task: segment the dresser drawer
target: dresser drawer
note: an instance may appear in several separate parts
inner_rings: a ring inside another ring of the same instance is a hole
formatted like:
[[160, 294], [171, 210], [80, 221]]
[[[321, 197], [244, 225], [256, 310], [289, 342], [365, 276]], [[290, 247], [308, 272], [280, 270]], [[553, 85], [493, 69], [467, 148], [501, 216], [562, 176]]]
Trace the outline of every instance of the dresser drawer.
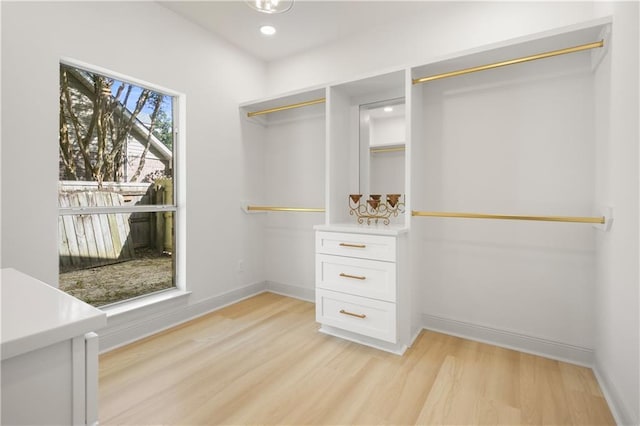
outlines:
[[396, 263], [321, 254], [316, 254], [316, 286], [320, 288], [392, 302], [396, 301]]
[[361, 234], [326, 232], [316, 232], [316, 253], [336, 255], [386, 261], [395, 262], [396, 258], [396, 238], [392, 236], [384, 236]]
[[396, 305], [393, 303], [365, 298], [316, 288], [316, 320], [320, 323], [350, 331], [389, 342], [396, 343]]

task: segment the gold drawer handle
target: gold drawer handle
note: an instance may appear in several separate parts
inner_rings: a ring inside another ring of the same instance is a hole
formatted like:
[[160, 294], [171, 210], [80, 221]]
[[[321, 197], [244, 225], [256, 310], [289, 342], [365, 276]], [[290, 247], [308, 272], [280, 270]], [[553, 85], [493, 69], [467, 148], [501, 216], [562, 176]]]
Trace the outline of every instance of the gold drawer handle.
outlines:
[[366, 316], [365, 314], [358, 314], [346, 311], [343, 309], [342, 308], [339, 312], [342, 314], [352, 316], [363, 319], [367, 317]]
[[343, 247], [360, 248], [366, 248], [366, 245], [364, 244], [355, 244], [345, 243], [341, 243], [338, 245]]
[[342, 277], [355, 279], [360, 280], [365, 280], [366, 278], [365, 276], [361, 276], [351, 275], [343, 273], [340, 273], [339, 276]]

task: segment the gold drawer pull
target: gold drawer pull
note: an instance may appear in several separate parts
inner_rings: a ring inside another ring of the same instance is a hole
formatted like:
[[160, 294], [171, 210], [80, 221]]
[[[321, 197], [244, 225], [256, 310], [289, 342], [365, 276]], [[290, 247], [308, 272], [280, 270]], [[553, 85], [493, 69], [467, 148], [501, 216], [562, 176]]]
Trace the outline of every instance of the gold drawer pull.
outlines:
[[339, 276], [342, 277], [355, 279], [360, 280], [365, 280], [366, 278], [365, 276], [361, 276], [351, 275], [343, 273], [340, 273]]
[[355, 244], [345, 243], [341, 243], [338, 245], [343, 247], [360, 248], [366, 248], [366, 245], [364, 244]]
[[367, 317], [366, 316], [365, 314], [358, 314], [346, 311], [343, 309], [342, 308], [339, 312], [342, 314], [352, 316], [363, 319]]

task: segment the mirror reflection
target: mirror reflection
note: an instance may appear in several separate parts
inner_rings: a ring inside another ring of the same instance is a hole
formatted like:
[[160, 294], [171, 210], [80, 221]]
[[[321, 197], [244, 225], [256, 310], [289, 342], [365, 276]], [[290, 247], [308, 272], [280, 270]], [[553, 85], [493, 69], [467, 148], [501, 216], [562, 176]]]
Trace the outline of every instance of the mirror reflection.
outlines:
[[404, 194], [405, 190], [405, 110], [404, 97], [389, 100], [360, 105], [360, 129], [359, 133], [360, 163], [359, 189], [361, 194]]

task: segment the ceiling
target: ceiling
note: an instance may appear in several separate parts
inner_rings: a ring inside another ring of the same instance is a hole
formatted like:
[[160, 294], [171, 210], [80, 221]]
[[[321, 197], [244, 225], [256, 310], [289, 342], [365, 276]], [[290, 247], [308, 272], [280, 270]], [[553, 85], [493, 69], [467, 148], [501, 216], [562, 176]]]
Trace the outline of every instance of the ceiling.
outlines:
[[[359, 32], [366, 31], [433, 9], [438, 3], [426, 1], [358, 1], [296, 0], [291, 10], [283, 14], [270, 15], [258, 12], [249, 7], [243, 0], [223, 1], [160, 1], [159, 3], [178, 14], [221, 37], [254, 56], [266, 61], [270, 61], [299, 53]], [[266, 24], [273, 25], [278, 31], [274, 36], [264, 36], [259, 31], [259, 27]]]

